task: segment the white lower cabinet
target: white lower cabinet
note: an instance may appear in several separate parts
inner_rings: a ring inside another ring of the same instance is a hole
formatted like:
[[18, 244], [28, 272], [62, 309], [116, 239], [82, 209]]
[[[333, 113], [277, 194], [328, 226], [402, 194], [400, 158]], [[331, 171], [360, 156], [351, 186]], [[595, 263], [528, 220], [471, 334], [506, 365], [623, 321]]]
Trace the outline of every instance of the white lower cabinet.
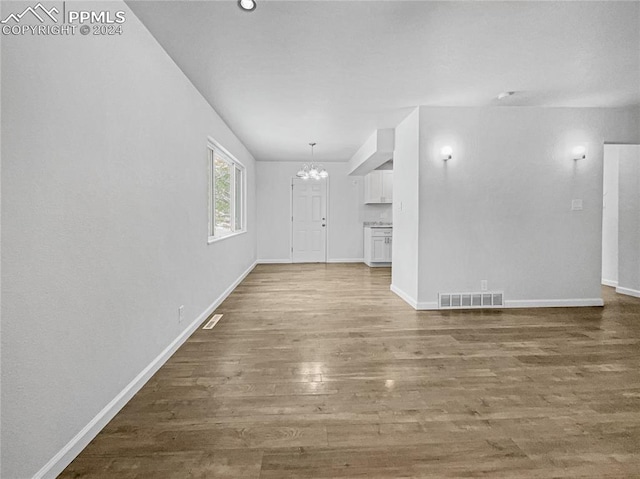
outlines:
[[364, 263], [371, 267], [382, 266], [390, 266], [392, 259], [392, 227], [365, 227], [364, 232]]

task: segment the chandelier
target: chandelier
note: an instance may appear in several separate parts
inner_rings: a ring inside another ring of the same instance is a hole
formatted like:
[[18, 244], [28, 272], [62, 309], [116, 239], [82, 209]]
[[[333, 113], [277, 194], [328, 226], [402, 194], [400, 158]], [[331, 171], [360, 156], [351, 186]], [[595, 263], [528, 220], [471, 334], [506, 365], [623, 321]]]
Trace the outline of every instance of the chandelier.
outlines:
[[329, 177], [328, 173], [322, 165], [316, 165], [313, 161], [313, 152], [315, 144], [317, 143], [313, 142], [308, 144], [311, 146], [311, 162], [308, 164], [304, 164], [302, 168], [297, 172], [297, 177], [305, 180], [310, 179], [320, 180]]

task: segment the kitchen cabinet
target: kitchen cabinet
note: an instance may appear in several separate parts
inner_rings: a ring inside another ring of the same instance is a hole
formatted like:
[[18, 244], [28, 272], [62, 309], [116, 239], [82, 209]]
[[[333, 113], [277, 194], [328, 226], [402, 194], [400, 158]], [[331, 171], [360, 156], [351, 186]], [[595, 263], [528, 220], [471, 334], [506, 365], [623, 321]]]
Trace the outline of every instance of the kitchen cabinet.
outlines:
[[390, 266], [392, 259], [392, 227], [365, 227], [364, 232], [364, 263], [371, 267]]
[[379, 204], [392, 203], [393, 195], [393, 170], [375, 170], [365, 176], [364, 186], [365, 192], [365, 204]]

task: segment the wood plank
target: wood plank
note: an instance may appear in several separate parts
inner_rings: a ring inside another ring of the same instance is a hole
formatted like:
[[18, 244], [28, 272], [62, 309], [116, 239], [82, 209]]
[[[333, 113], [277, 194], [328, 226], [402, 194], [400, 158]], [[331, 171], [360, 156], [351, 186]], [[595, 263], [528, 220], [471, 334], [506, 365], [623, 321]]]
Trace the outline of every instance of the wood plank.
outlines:
[[305, 478], [488, 477], [499, 478], [640, 477], [640, 299], [616, 295], [611, 288], [603, 288], [605, 308], [576, 308], [415, 312], [389, 290], [390, 270], [357, 264], [259, 265], [216, 311], [225, 317], [212, 331], [198, 330], [68, 467], [60, 478]]

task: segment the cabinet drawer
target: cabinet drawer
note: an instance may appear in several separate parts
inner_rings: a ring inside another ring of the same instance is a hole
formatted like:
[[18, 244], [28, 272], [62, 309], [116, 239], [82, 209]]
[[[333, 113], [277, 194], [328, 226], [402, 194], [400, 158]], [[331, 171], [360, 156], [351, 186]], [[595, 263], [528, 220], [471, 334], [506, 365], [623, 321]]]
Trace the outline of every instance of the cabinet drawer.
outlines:
[[373, 237], [386, 236], [392, 236], [392, 229], [390, 228], [371, 228], [371, 234]]

